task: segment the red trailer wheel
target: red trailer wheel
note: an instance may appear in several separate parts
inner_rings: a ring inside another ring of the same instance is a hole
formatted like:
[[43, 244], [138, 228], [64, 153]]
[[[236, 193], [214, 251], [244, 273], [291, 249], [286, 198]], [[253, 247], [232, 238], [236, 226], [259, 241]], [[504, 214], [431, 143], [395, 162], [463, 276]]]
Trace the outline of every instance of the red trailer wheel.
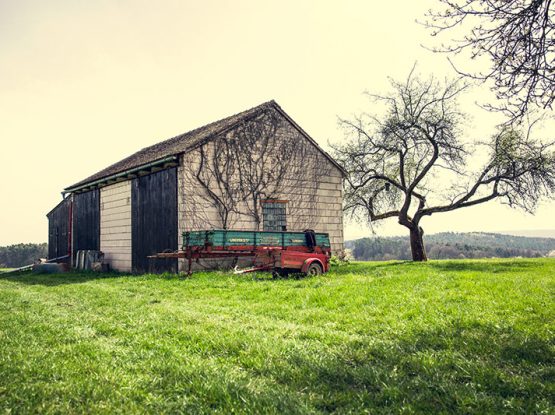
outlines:
[[319, 263], [315, 262], [311, 263], [313, 264], [310, 264], [306, 272], [306, 275], [310, 276], [314, 276], [321, 275], [323, 272], [322, 268]]

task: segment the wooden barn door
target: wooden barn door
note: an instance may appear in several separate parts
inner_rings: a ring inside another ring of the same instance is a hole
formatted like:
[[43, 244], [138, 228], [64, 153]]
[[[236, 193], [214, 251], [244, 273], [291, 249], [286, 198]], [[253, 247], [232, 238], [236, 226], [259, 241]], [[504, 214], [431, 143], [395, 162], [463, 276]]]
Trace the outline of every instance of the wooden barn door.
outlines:
[[82, 193], [74, 194], [73, 209], [73, 251], [74, 255], [79, 250], [100, 250], [100, 193], [99, 188]]
[[155, 273], [166, 272], [177, 272], [177, 259], [149, 260], [147, 256], [168, 250], [175, 251], [178, 245], [177, 204], [177, 171], [176, 167], [133, 179], [132, 186], [132, 268], [134, 272], [139, 273], [151, 272]]
[[67, 198], [52, 210], [48, 215], [48, 227], [49, 231], [48, 236], [48, 258], [51, 259], [58, 258], [69, 254], [70, 250], [70, 241], [69, 237], [70, 231], [70, 224], [71, 202], [70, 198]]

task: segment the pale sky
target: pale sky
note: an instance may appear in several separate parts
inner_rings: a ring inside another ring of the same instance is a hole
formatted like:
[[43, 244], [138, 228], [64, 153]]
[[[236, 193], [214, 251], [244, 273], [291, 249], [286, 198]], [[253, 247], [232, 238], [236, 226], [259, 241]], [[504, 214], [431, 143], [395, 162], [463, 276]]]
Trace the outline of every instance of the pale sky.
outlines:
[[[416, 60], [421, 74], [453, 75], [446, 58], [420, 47], [432, 41], [428, 32], [414, 21], [438, 0], [383, 2], [355, 1], [126, 1], [0, 1], [0, 197], [0, 244], [47, 241], [47, 212], [61, 200], [61, 189], [144, 147], [274, 98], [323, 148], [343, 138], [336, 119], [370, 108], [362, 91], [386, 92], [387, 76], [403, 80]], [[488, 231], [555, 228], [554, 201], [541, 206], [534, 217], [495, 203], [431, 217], [422, 222], [427, 233], [446, 231]], [[468, 136], [485, 137], [492, 134], [496, 121], [473, 106], [473, 101], [488, 94], [483, 88], [464, 100], [466, 110], [476, 116], [469, 127]], [[345, 239], [369, 235], [370, 231], [361, 225], [346, 224]], [[392, 220], [377, 230], [380, 235], [406, 234], [405, 229]]]

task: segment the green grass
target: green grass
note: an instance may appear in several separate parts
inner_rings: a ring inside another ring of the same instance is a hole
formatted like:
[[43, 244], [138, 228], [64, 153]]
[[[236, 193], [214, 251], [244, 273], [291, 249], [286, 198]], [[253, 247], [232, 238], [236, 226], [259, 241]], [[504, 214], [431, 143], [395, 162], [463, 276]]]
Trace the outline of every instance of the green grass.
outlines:
[[91, 273], [52, 275], [21, 274], [0, 276], [0, 413], [329, 413], [555, 413], [555, 260], [519, 260], [433, 261], [426, 264], [400, 263], [358, 263], [341, 267], [322, 277], [272, 280], [266, 275], [233, 276], [225, 273], [199, 273], [188, 279], [156, 275], [130, 276]]

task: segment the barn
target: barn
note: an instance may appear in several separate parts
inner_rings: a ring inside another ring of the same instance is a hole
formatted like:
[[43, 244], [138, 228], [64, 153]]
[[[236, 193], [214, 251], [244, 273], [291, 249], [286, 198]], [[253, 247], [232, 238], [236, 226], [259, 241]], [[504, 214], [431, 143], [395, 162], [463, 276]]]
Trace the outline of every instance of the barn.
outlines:
[[342, 204], [344, 171], [275, 101], [271, 101], [145, 148], [64, 189], [63, 200], [47, 214], [49, 235], [49, 258], [68, 256], [74, 259], [78, 250], [101, 250], [112, 269], [124, 272], [178, 272], [183, 265], [176, 259], [148, 260], [147, 256], [153, 253], [178, 250], [182, 233], [189, 230], [220, 229], [297, 231], [307, 229], [329, 233], [333, 252], [343, 250], [343, 227]]

